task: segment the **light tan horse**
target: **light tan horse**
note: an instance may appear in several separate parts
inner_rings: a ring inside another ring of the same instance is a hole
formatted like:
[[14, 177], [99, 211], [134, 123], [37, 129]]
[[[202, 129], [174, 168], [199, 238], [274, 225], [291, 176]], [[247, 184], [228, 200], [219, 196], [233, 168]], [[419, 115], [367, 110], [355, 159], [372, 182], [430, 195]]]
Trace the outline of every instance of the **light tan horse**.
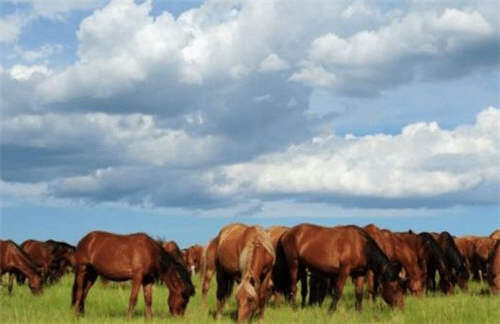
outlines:
[[217, 243], [216, 252], [217, 304], [217, 318], [221, 318], [224, 305], [231, 293], [234, 281], [240, 281], [236, 291], [236, 298], [238, 306], [237, 317], [239, 322], [248, 320], [256, 310], [260, 318], [264, 317], [264, 307], [272, 289], [272, 281], [271, 276], [275, 258], [275, 252], [268, 234], [259, 226], [249, 226], [242, 224], [231, 224], [221, 229], [216, 239]]

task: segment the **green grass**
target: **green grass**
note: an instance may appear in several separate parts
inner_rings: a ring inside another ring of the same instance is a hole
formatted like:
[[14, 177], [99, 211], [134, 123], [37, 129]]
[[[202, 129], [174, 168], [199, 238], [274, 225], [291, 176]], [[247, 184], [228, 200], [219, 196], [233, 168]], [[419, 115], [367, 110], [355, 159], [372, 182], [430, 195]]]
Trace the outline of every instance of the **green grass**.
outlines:
[[[207, 305], [202, 304], [199, 289], [199, 278], [194, 276], [193, 281], [197, 287], [197, 294], [190, 301], [186, 314], [183, 318], [174, 318], [169, 314], [166, 302], [168, 288], [158, 285], [154, 287], [153, 296], [154, 319], [150, 322], [145, 321], [142, 291], [132, 320], [128, 321], [126, 317], [130, 287], [127, 283], [120, 285], [112, 284], [106, 288], [98, 281], [90, 291], [86, 303], [86, 315], [76, 320], [69, 305], [73, 276], [67, 275], [56, 285], [45, 287], [43, 296], [37, 297], [32, 295], [27, 286], [15, 286], [11, 297], [5, 287], [0, 288], [0, 323], [66, 323], [70, 322], [87, 323], [145, 323], [167, 322], [178, 323], [199, 323], [216, 322], [211, 315], [215, 307], [215, 287], [214, 282], [207, 299]], [[352, 285], [349, 283], [335, 313], [331, 314], [327, 313], [329, 299], [320, 307], [310, 307], [294, 310], [288, 305], [275, 306], [271, 301], [266, 310], [265, 323], [323, 323], [327, 322], [347, 324], [352, 323], [413, 323], [417, 324], [446, 323], [500, 323], [500, 298], [479, 293], [487, 286], [472, 282], [468, 292], [460, 292], [451, 296], [444, 296], [438, 293], [419, 298], [409, 297], [405, 299], [405, 308], [401, 310], [391, 310], [379, 299], [375, 302], [364, 300], [362, 313], [354, 311], [354, 294]], [[237, 308], [233, 295], [226, 306], [224, 319], [217, 323], [233, 323], [230, 314]]]

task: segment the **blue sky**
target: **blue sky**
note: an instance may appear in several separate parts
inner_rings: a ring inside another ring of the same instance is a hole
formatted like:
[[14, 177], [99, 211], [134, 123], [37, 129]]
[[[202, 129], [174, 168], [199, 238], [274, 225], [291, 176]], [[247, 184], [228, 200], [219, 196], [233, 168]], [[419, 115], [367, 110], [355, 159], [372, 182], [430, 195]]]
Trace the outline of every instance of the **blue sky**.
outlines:
[[467, 1], [316, 1], [306, 6], [301, 1], [222, 1], [135, 1], [75, 0], [71, 1], [9, 0], [0, 3], [1, 161], [0, 197], [2, 202], [0, 235], [20, 242], [29, 238], [66, 240], [75, 244], [89, 230], [100, 229], [123, 233], [142, 231], [178, 241], [183, 245], [207, 242], [222, 225], [233, 222], [292, 225], [306, 221], [328, 225], [373, 223], [396, 230], [439, 231], [447, 229], [454, 234], [487, 234], [500, 226], [500, 83], [500, 23], [495, 14], [500, 9], [498, 3]]

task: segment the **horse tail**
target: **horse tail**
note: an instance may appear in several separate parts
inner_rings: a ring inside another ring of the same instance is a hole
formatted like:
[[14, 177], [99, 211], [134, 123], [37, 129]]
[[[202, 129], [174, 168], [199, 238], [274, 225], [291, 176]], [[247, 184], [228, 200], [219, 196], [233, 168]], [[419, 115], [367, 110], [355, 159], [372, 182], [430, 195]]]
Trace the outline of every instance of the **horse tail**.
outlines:
[[274, 289], [279, 292], [283, 294], [288, 298], [290, 295], [290, 290], [291, 280], [289, 271], [289, 267], [287, 262], [284, 247], [280, 239], [278, 242], [276, 250], [276, 256], [275, 263], [273, 269], [273, 277], [272, 277], [274, 285]]

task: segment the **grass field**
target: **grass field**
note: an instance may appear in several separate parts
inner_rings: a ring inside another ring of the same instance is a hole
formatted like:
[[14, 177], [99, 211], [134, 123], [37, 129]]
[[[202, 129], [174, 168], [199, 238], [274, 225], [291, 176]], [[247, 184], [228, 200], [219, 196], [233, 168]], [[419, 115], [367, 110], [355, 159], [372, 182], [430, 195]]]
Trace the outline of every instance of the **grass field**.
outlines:
[[[40, 297], [34, 297], [26, 286], [15, 286], [11, 297], [4, 286], [0, 291], [0, 323], [66, 323], [70, 322], [87, 323], [116, 323], [120, 322], [135, 323], [158, 323], [162, 322], [181, 323], [199, 323], [216, 322], [211, 315], [215, 307], [215, 284], [213, 283], [205, 307], [201, 301], [201, 295], [197, 288], [197, 293], [190, 301], [184, 318], [175, 318], [170, 315], [166, 304], [167, 290], [165, 286], [155, 286], [153, 294], [154, 320], [149, 322], [144, 319], [144, 302], [141, 294], [132, 320], [128, 321], [126, 317], [130, 286], [126, 284], [105, 287], [98, 281], [91, 290], [87, 299], [85, 316], [77, 320], [73, 316], [70, 306], [70, 295], [73, 277], [68, 275], [55, 285], [44, 288], [44, 294]], [[349, 283], [335, 313], [331, 314], [327, 312], [329, 300], [321, 307], [310, 307], [294, 310], [288, 304], [275, 307], [271, 301], [266, 310], [265, 323], [323, 323], [327, 322], [338, 323], [413, 323], [417, 324], [446, 323], [500, 323], [500, 298], [487, 295], [481, 293], [487, 286], [472, 282], [468, 292], [460, 292], [452, 296], [444, 296], [440, 294], [432, 294], [422, 298], [406, 297], [404, 310], [390, 310], [380, 299], [375, 302], [364, 300], [363, 311], [358, 314], [354, 309], [354, 294], [352, 285]], [[227, 304], [224, 319], [217, 323], [233, 323], [230, 315], [237, 307], [233, 296]], [[192, 279], [198, 289], [200, 279], [196, 276]]]

